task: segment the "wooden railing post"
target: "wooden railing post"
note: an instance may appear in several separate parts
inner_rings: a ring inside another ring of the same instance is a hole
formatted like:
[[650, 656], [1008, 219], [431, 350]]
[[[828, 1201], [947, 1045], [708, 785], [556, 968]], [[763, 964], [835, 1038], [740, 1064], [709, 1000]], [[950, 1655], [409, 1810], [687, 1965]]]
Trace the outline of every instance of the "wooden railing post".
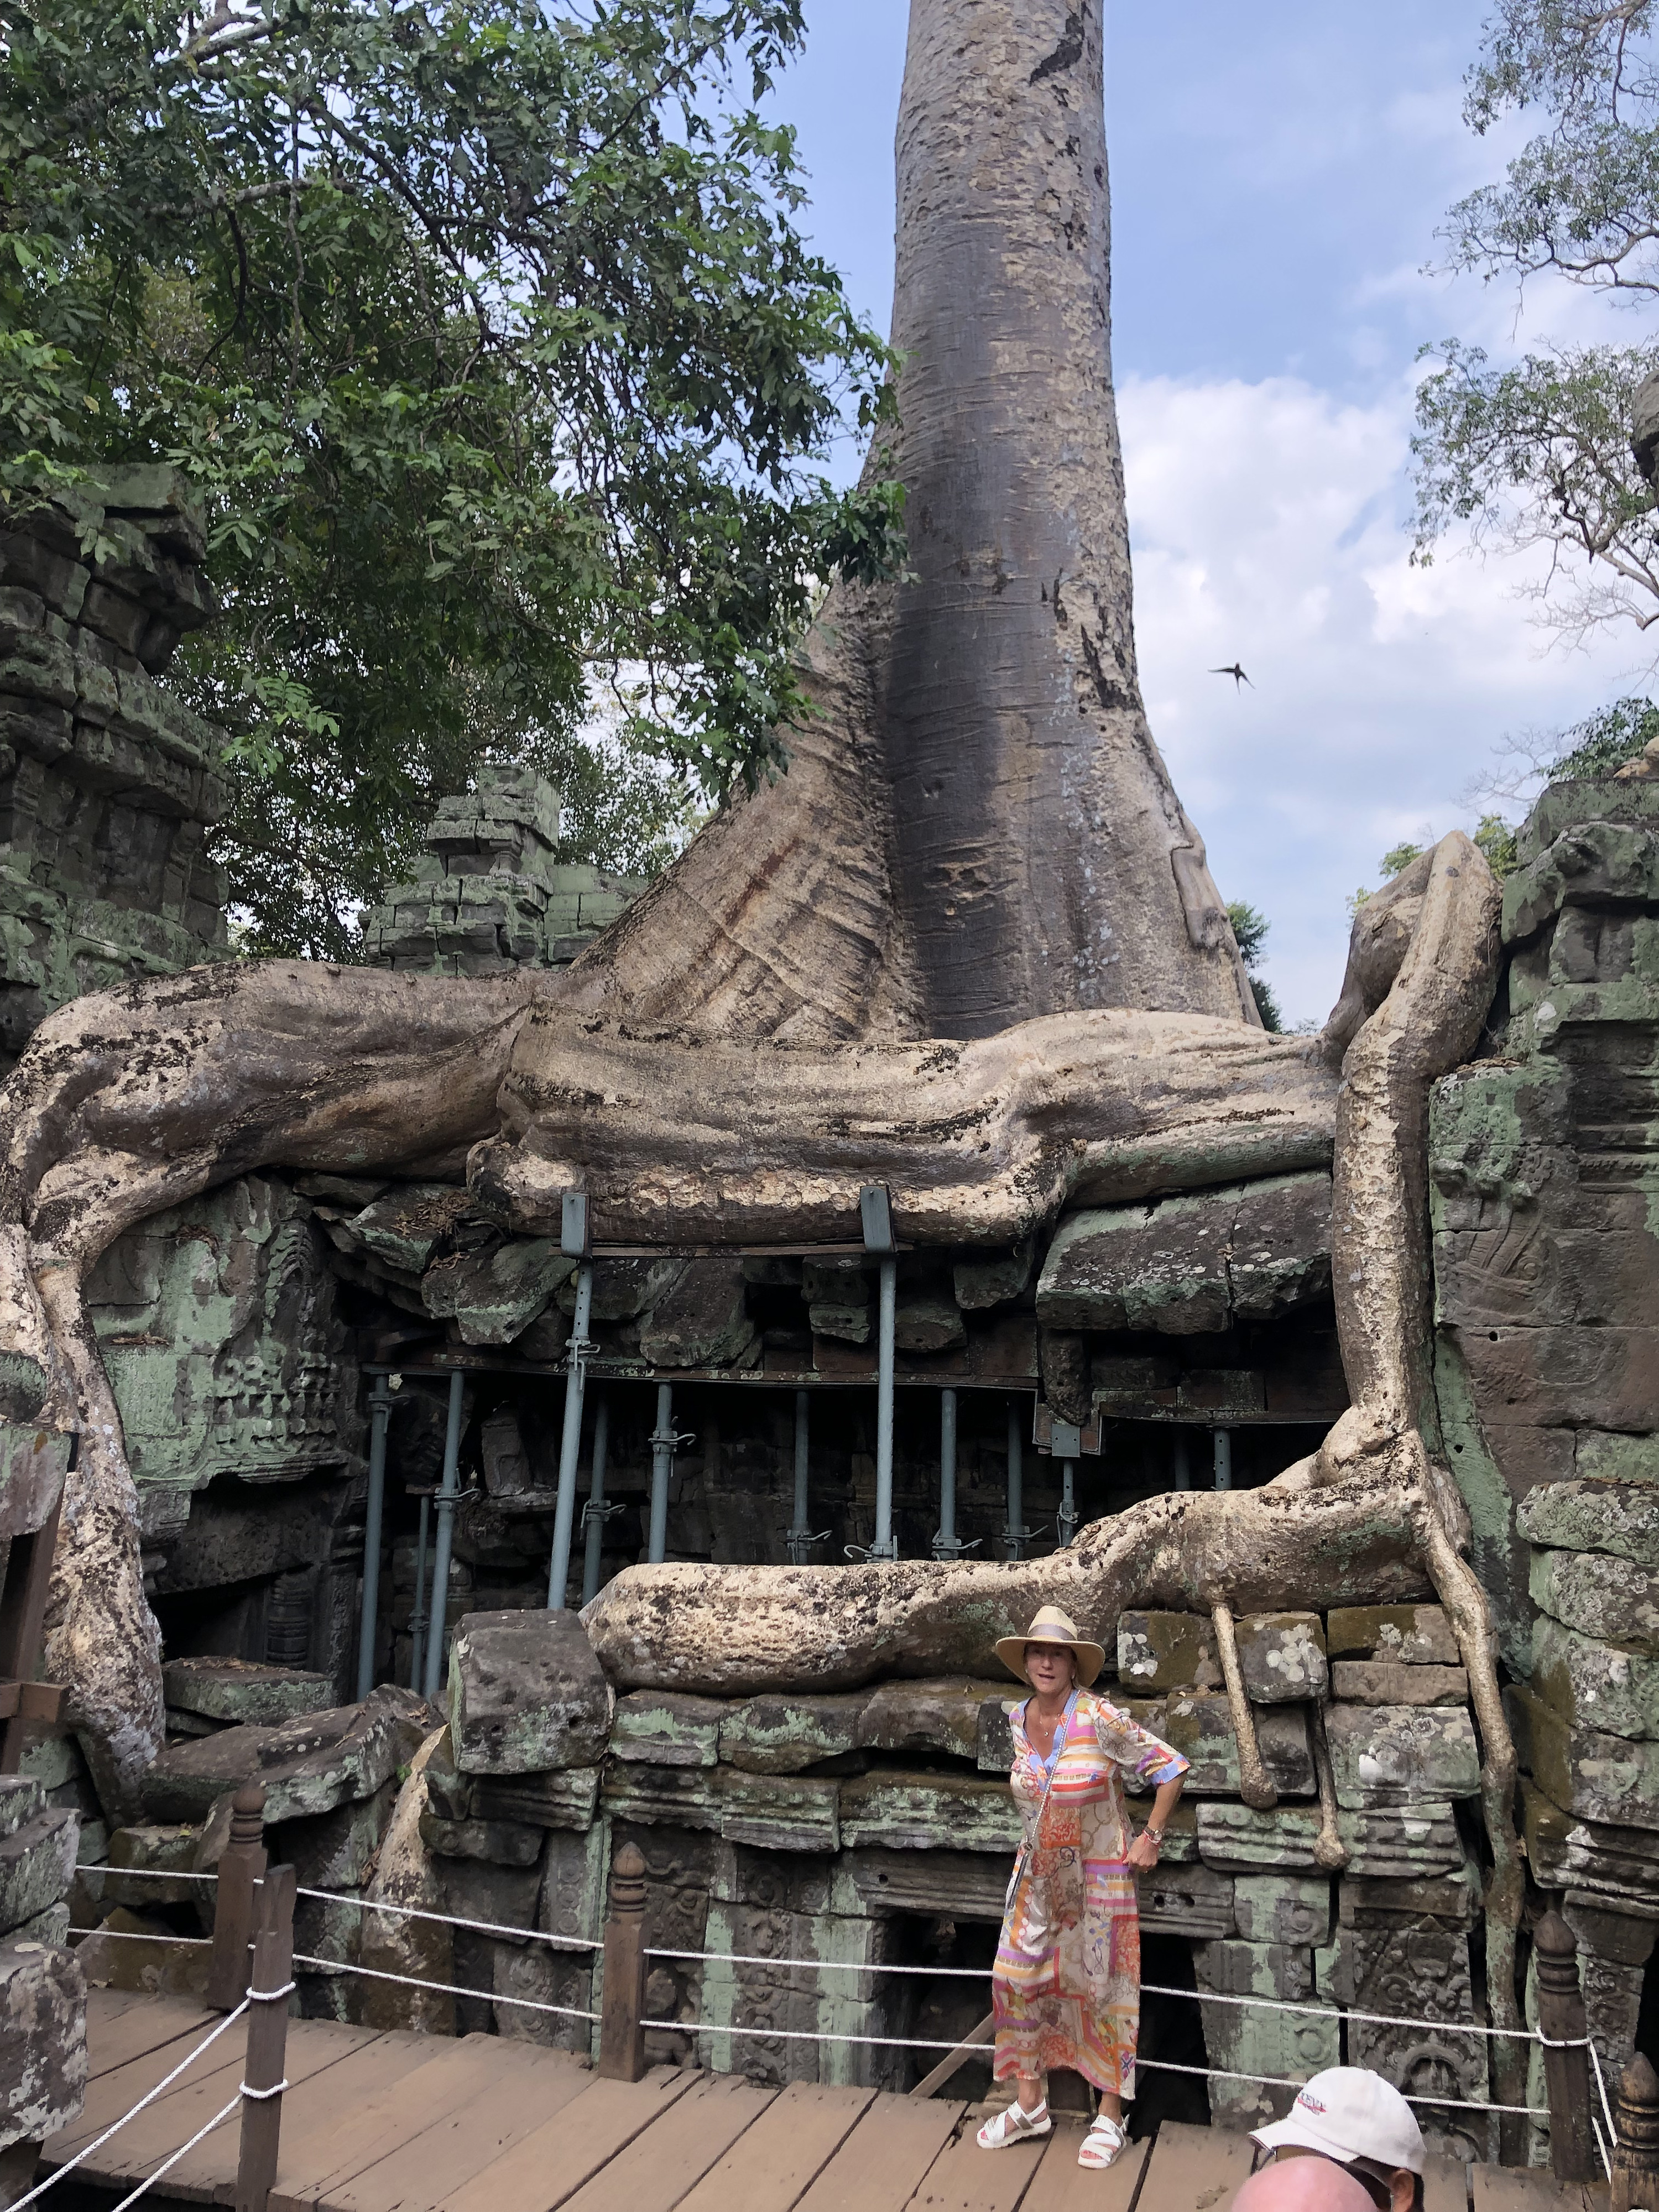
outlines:
[[645, 1974], [644, 1925], [646, 1862], [637, 1845], [624, 1844], [613, 1863], [610, 1888], [610, 1913], [604, 1928], [603, 1972], [599, 2073], [603, 2077], [633, 2081], [640, 2080], [645, 2072], [642, 2021]]
[[1648, 2059], [1638, 2052], [1623, 2073], [1616, 2097], [1617, 2142], [1612, 2154], [1611, 2212], [1659, 2212], [1659, 2076]]
[[268, 1868], [258, 1887], [249, 1997], [251, 2001], [243, 2078], [240, 2142], [234, 2202], [235, 2212], [267, 2212], [267, 2200], [276, 2177], [279, 2146], [289, 2001], [293, 1982], [293, 1922], [296, 1876], [291, 1865]]
[[253, 1936], [255, 1884], [266, 1871], [267, 1855], [263, 1839], [263, 1817], [266, 1792], [262, 1784], [248, 1784], [238, 1790], [234, 1799], [229, 1840], [220, 1859], [216, 1887], [213, 1942], [205, 2000], [210, 2008], [229, 2012], [241, 2002], [249, 1987], [249, 1945]]
[[1545, 2041], [1543, 2057], [1550, 2121], [1553, 2173], [1559, 2181], [1583, 2182], [1600, 2176], [1592, 2136], [1589, 2055], [1585, 2044], [1588, 2020], [1581, 1990], [1575, 1936], [1560, 1915], [1552, 1908], [1536, 1924], [1534, 1940], [1540, 2030]]

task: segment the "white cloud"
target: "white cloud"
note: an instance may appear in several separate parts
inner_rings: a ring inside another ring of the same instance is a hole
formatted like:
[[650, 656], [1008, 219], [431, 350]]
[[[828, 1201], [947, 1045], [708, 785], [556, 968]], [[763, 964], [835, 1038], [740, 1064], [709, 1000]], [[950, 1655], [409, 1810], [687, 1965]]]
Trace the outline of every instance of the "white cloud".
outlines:
[[[1272, 920], [1267, 969], [1289, 1018], [1322, 1018], [1337, 994], [1346, 945], [1346, 896], [1377, 878], [1378, 856], [1403, 838], [1470, 823], [1460, 795], [1505, 731], [1565, 726], [1622, 690], [1644, 688], [1644, 652], [1633, 630], [1612, 633], [1578, 653], [1553, 648], [1514, 590], [1535, 568], [1449, 546], [1427, 569], [1408, 562], [1410, 390], [1371, 405], [1349, 404], [1291, 377], [1254, 382], [1129, 379], [1121, 389], [1142, 675], [1152, 723], [1185, 802], [1203, 831], [1224, 896], [1249, 899]], [[1241, 659], [1255, 688], [1240, 690], [1209, 669]]]

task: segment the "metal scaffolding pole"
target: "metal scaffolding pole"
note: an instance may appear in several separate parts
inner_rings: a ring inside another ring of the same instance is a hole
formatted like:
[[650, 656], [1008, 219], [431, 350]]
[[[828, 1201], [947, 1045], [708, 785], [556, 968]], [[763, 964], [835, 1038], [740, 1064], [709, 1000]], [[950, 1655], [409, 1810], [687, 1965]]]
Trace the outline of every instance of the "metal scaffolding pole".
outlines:
[[598, 1594], [601, 1570], [604, 1528], [611, 1510], [604, 1500], [608, 1452], [609, 1405], [602, 1393], [596, 1397], [589, 1494], [583, 1515], [585, 1542], [582, 1601], [585, 1607]]
[[1014, 1396], [1008, 1404], [1006, 1495], [1007, 1524], [1003, 1533], [1010, 1560], [1024, 1559], [1025, 1545], [1032, 1534], [1024, 1524], [1023, 1487], [1023, 1400]]
[[1062, 1496], [1058, 1517], [1058, 1542], [1060, 1548], [1069, 1547], [1073, 1539], [1078, 1522], [1075, 1498], [1076, 1462], [1067, 1458], [1062, 1462]]
[[878, 1419], [876, 1460], [875, 1538], [868, 1554], [872, 1560], [898, 1559], [892, 1516], [895, 1343], [896, 1260], [884, 1259], [879, 1265]]
[[653, 1468], [647, 1557], [648, 1563], [660, 1563], [665, 1559], [669, 1490], [673, 1456], [678, 1439], [673, 1426], [672, 1386], [664, 1383], [658, 1386], [656, 1427], [650, 1439], [653, 1449]]
[[792, 1565], [810, 1565], [809, 1554], [812, 1547], [823, 1541], [830, 1532], [812, 1532], [810, 1528], [810, 1391], [800, 1389], [794, 1393], [794, 1462], [793, 1516], [785, 1539]]
[[1231, 1491], [1232, 1487], [1231, 1439], [1230, 1431], [1218, 1428], [1213, 1433], [1213, 1487], [1218, 1492]]
[[592, 1307], [593, 1269], [591, 1261], [584, 1260], [579, 1267], [572, 1334], [568, 1346], [566, 1387], [553, 1542], [550, 1565], [548, 1601], [549, 1609], [562, 1609], [566, 1604], [574, 1513], [576, 1477], [580, 1441], [586, 1359], [592, 1349], [588, 1336]]
[[1177, 1492], [1191, 1491], [1192, 1486], [1189, 1440], [1185, 1428], [1176, 1428], [1173, 1438], [1173, 1458], [1174, 1487]]
[[428, 1554], [430, 1489], [423, 1489], [418, 1492], [420, 1502], [414, 1600], [410, 1621], [411, 1641], [410, 1687], [418, 1694], [423, 1693], [425, 1634], [428, 1620], [426, 1601], [427, 1565]]
[[392, 1399], [386, 1375], [376, 1376], [369, 1397], [370, 1429], [362, 1602], [356, 1698], [360, 1702], [368, 1697], [374, 1685], [374, 1666], [382, 1541], [387, 1429]]
[[957, 1432], [957, 1405], [956, 1390], [945, 1387], [940, 1393], [940, 1500], [939, 1523], [932, 1548], [935, 1559], [946, 1560], [957, 1557], [962, 1548], [956, 1528]]
[[453, 1547], [453, 1519], [459, 1488], [459, 1465], [465, 1377], [458, 1370], [451, 1375], [441, 1486], [438, 1495], [430, 1609], [425, 1657], [423, 1693], [429, 1704], [437, 1702], [442, 1678], [449, 1577]]

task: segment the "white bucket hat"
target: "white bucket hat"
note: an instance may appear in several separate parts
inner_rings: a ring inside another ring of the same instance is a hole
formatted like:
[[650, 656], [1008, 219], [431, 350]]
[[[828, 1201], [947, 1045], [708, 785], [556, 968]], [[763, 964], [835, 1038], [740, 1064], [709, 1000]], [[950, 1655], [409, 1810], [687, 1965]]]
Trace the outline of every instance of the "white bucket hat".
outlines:
[[1311, 2077], [1298, 2094], [1287, 2118], [1251, 2133], [1254, 2142], [1271, 2151], [1287, 2145], [1309, 2149], [1344, 2165], [1363, 2157], [1390, 2169], [1404, 2168], [1420, 2176], [1425, 2169], [1425, 2148], [1421, 2130], [1409, 2105], [1397, 2089], [1370, 2069], [1346, 2067], [1327, 2069]]

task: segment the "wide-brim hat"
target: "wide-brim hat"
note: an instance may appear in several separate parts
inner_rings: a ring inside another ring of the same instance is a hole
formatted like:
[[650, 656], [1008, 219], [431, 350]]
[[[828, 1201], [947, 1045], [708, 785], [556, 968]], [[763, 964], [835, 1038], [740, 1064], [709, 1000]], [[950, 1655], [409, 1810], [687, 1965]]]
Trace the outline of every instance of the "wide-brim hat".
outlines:
[[1020, 1680], [1030, 1682], [1025, 1668], [1025, 1650], [1028, 1644], [1048, 1644], [1070, 1650], [1075, 1656], [1079, 1682], [1085, 1687], [1091, 1686], [1105, 1665], [1106, 1653], [1102, 1644], [1080, 1637], [1073, 1622], [1057, 1607], [1044, 1607], [1038, 1611], [1024, 1634], [999, 1638], [994, 1647], [1000, 1659]]

